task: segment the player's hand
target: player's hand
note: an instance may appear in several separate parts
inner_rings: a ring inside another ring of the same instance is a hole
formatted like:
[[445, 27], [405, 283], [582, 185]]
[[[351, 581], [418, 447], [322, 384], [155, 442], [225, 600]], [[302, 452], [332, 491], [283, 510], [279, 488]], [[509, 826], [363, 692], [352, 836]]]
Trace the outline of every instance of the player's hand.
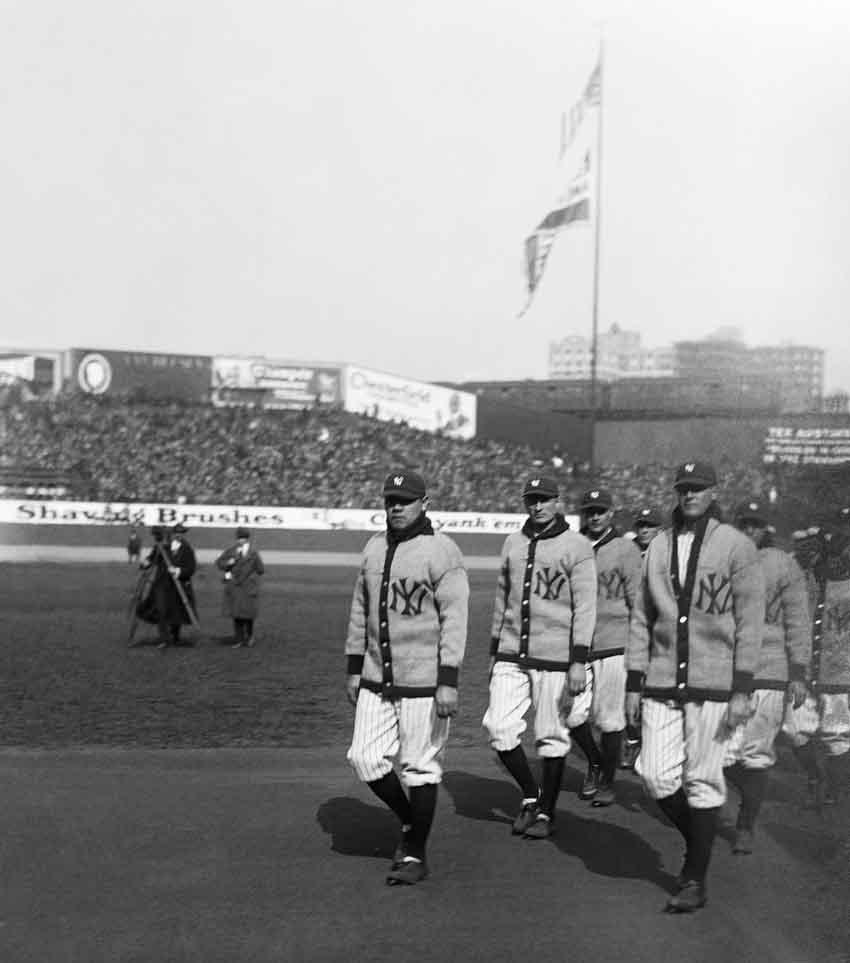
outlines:
[[803, 704], [807, 696], [807, 691], [805, 683], [798, 680], [789, 682], [786, 692], [787, 698], [794, 709], [800, 708]]
[[740, 692], [734, 692], [731, 697], [728, 704], [726, 716], [726, 722], [729, 729], [733, 730], [747, 721], [753, 713], [749, 696]]
[[458, 705], [458, 692], [456, 688], [452, 686], [440, 685], [436, 691], [435, 698], [437, 715], [441, 718], [448, 718], [453, 716], [457, 713]]
[[567, 677], [567, 690], [570, 696], [576, 696], [583, 692], [587, 684], [587, 671], [585, 663], [575, 662], [569, 666]]
[[627, 692], [625, 696], [625, 712], [627, 725], [634, 727], [638, 727], [640, 723], [641, 713], [641, 694], [637, 692]]
[[356, 706], [357, 702], [360, 684], [360, 675], [348, 675], [346, 679], [346, 693], [348, 700], [351, 705]]

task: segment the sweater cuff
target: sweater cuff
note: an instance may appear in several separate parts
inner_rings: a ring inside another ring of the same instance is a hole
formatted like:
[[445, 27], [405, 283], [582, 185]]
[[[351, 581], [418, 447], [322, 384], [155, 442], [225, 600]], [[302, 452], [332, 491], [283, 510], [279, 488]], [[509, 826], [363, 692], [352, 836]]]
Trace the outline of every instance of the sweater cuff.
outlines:
[[583, 645], [574, 645], [571, 650], [570, 657], [571, 662], [586, 664], [589, 658], [589, 646]]
[[499, 637], [492, 637], [490, 643], [490, 648], [489, 652], [490, 656], [496, 656], [498, 652], [499, 642]]
[[644, 673], [638, 670], [630, 670], [627, 672], [626, 687], [626, 692], [642, 693], [645, 678]]
[[440, 665], [438, 669], [437, 686], [448, 686], [454, 688], [458, 688], [459, 672], [459, 668], [455, 666]]
[[754, 677], [754, 673], [735, 670], [733, 676], [732, 689], [733, 693], [739, 692], [745, 695], [751, 695], [753, 690]]
[[794, 681], [805, 682], [806, 674], [806, 665], [798, 664], [792, 662], [789, 666], [789, 680]]
[[351, 654], [347, 656], [347, 674], [357, 676], [361, 675], [365, 656], [362, 654]]

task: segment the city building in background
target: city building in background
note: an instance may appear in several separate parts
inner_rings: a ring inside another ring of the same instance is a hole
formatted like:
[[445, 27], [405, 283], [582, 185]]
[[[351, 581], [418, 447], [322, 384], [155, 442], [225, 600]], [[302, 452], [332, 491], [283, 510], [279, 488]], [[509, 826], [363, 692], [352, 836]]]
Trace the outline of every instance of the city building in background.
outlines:
[[[677, 341], [671, 345], [652, 348], [643, 346], [640, 334], [614, 325], [598, 337], [597, 379], [601, 386], [597, 401], [608, 398], [612, 409], [668, 410], [671, 406], [696, 405], [697, 409], [745, 410], [756, 409], [802, 412], [820, 411], [823, 404], [824, 352], [822, 348], [788, 343], [766, 346], [747, 347], [739, 329], [725, 325], [703, 339]], [[549, 344], [549, 381], [539, 383], [539, 390], [522, 389], [519, 382], [504, 382], [502, 397], [534, 394], [537, 406], [547, 398], [557, 399], [559, 406], [578, 407], [588, 406], [592, 359], [590, 337], [571, 335]], [[557, 381], [573, 382], [572, 389], [558, 389]], [[650, 378], [658, 381], [653, 387], [642, 383]]]

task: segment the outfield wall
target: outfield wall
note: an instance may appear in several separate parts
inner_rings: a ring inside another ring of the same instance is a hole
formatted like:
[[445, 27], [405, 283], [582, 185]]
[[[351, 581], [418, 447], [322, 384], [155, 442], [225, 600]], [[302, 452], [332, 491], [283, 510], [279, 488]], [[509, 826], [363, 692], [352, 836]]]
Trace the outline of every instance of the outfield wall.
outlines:
[[[0, 546], [45, 546], [124, 547], [131, 524], [138, 527], [149, 542], [148, 529], [153, 525], [174, 525], [180, 522], [190, 529], [189, 539], [195, 547], [204, 549], [223, 548], [232, 543], [236, 526], [246, 526], [252, 531], [254, 542], [260, 550], [339, 552], [360, 551], [371, 534], [385, 528], [384, 510], [297, 508], [273, 506], [205, 506], [170, 503], [105, 503], [0, 499]], [[519, 529], [527, 517], [523, 514], [429, 512], [434, 528], [452, 536], [464, 552], [478, 555], [497, 554], [507, 534]], [[567, 516], [572, 528], [577, 531], [579, 523], [577, 516]]]

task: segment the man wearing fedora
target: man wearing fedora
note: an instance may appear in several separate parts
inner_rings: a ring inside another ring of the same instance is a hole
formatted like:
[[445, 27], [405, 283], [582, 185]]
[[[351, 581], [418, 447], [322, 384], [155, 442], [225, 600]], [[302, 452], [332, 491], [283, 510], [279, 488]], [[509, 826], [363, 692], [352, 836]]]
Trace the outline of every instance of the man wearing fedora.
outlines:
[[157, 567], [153, 585], [142, 610], [138, 612], [140, 618], [157, 625], [160, 650], [172, 645], [192, 645], [180, 639], [182, 625], [197, 624], [196, 605], [191, 579], [196, 570], [196, 557], [193, 549], [185, 537], [189, 530], [180, 522], [170, 532], [154, 530], [155, 542], [150, 552], [142, 563], [141, 568]]
[[717, 828], [719, 811], [727, 796], [723, 767], [731, 734], [751, 716], [750, 698], [762, 643], [765, 608], [765, 582], [756, 547], [748, 536], [722, 521], [715, 500], [717, 477], [713, 465], [696, 460], [682, 464], [675, 473], [674, 487], [678, 501], [670, 527], [659, 533], [648, 547], [626, 647], [626, 716], [632, 726], [642, 717], [642, 747], [635, 766], [648, 791], [686, 841], [685, 861], [666, 909], [673, 912], [694, 912], [706, 903], [706, 877]]
[[265, 572], [263, 560], [252, 544], [250, 530], [240, 526], [236, 531], [236, 543], [221, 554], [216, 561], [216, 566], [223, 574], [223, 614], [233, 620], [234, 630], [233, 648], [254, 647], [254, 623], [258, 613], [260, 578]]

